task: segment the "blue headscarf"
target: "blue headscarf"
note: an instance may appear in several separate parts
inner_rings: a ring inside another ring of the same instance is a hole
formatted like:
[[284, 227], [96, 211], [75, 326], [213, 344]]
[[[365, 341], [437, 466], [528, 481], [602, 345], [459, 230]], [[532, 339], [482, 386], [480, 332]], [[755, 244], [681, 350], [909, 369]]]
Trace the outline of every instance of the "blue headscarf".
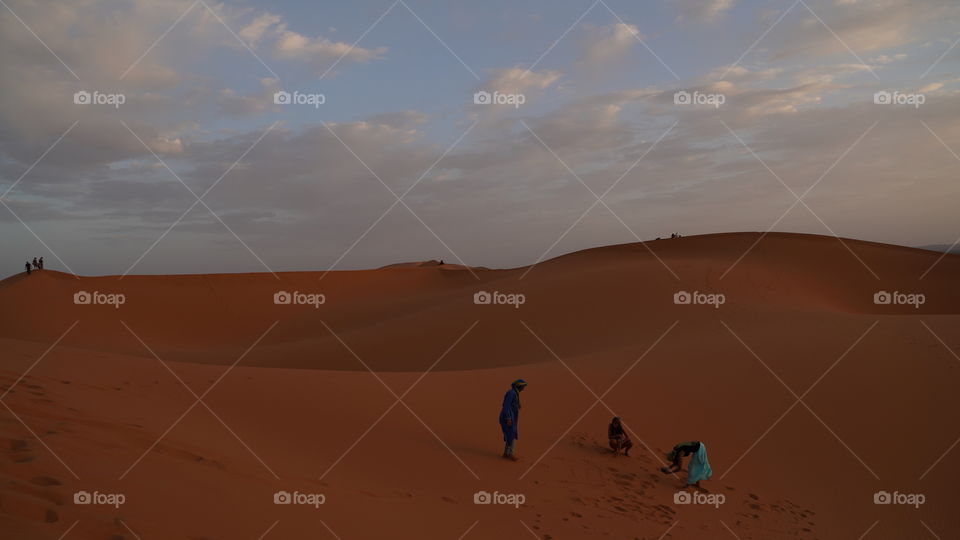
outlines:
[[523, 379], [517, 379], [511, 383], [511, 387], [516, 390], [517, 394], [517, 401], [518, 409], [520, 406], [520, 400], [519, 396], [521, 388], [525, 387], [528, 383]]

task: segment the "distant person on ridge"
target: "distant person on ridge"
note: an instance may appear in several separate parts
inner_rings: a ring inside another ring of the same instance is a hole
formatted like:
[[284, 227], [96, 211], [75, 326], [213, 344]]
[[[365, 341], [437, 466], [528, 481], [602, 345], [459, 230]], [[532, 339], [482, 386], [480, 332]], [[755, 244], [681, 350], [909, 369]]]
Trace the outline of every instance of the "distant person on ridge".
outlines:
[[632, 447], [632, 442], [625, 430], [619, 417], [614, 417], [608, 427], [608, 433], [609, 443], [614, 455], [618, 455], [620, 450], [623, 450], [625, 456], [629, 457], [629, 452]]
[[39, 269], [39, 265], [38, 261], [36, 257], [34, 257], [32, 263], [34, 269]]
[[527, 384], [523, 379], [518, 379], [511, 384], [511, 388], [506, 392], [499, 417], [499, 421], [503, 434], [505, 445], [504, 452], [502, 457], [515, 461], [519, 459], [514, 455], [515, 445], [515, 440], [518, 439], [518, 429], [519, 411], [521, 407], [520, 402], [519, 394], [523, 391]]
[[31, 265], [29, 261], [27, 261], [25, 265], [26, 271], [26, 272], [29, 276], [31, 273]]
[[39, 259], [39, 269], [42, 270], [44, 266], [44, 263], [42, 255]]
[[712, 475], [712, 469], [708, 460], [705, 445], [701, 442], [697, 441], [681, 442], [674, 446], [671, 452], [668, 453], [667, 460], [672, 464], [660, 470], [667, 475], [682, 470], [681, 461], [682, 457], [692, 456], [688, 465], [688, 474], [687, 485], [700, 489], [700, 480], [705, 479], [709, 479]]

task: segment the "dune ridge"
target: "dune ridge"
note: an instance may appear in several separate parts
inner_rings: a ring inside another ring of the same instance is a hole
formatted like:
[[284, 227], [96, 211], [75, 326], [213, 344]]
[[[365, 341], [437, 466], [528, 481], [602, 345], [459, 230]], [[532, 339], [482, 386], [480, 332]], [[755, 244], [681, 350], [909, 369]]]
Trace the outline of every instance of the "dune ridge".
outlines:
[[[479, 291], [521, 293], [528, 300], [521, 309], [490, 309], [483, 313], [486, 327], [511, 339], [524, 333], [519, 317], [535, 319], [575, 307], [583, 317], [575, 324], [598, 339], [569, 346], [585, 353], [628, 345], [647, 333], [653, 321], [686, 308], [672, 303], [677, 290], [718, 292], [725, 295], [724, 311], [764, 312], [781, 310], [862, 314], [947, 314], [960, 312], [960, 291], [952, 282], [960, 267], [960, 257], [948, 254], [922, 281], [918, 278], [940, 255], [917, 249], [846, 240], [865, 267], [834, 238], [791, 234], [770, 234], [724, 276], [740, 256], [760, 235], [740, 233], [699, 236], [603, 247], [568, 254], [528, 267], [501, 270], [449, 268], [436, 265], [333, 272], [281, 272], [278, 280], [266, 273], [205, 275], [77, 277], [50, 271], [0, 281], [0, 303], [17, 309], [0, 309], [0, 336], [39, 341], [55, 340], [59, 328], [82, 319], [82, 331], [67, 337], [65, 344], [106, 352], [135, 354], [140, 348], [117, 338], [120, 321], [142, 330], [165, 359], [207, 363], [230, 363], [247, 341], [276, 320], [282, 324], [246, 359], [247, 365], [325, 369], [359, 369], [357, 362], [345, 354], [320, 321], [346, 336], [364, 335], [364, 348], [379, 370], [415, 371], [425, 366], [415, 359], [426, 354], [432, 333], [460, 327], [473, 316], [473, 294]], [[440, 369], [474, 369], [523, 363], [524, 351], [515, 360], [494, 356], [490, 346], [472, 341], [473, 358], [463, 364], [447, 364]], [[918, 307], [873, 304], [873, 294], [880, 290], [924, 293], [926, 302]], [[127, 300], [122, 307], [74, 305], [75, 291], [122, 293]], [[275, 305], [273, 296], [279, 291], [323, 294], [321, 305]], [[406, 359], [380, 353], [403, 349]], [[707, 311], [689, 315], [705, 317], [717, 314]]]

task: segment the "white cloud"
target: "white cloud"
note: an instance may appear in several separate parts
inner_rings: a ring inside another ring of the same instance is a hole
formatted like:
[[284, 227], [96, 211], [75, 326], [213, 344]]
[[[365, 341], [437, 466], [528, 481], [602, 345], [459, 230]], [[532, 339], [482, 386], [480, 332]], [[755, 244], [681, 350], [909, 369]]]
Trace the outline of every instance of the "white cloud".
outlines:
[[686, 20], [704, 21], [709, 22], [716, 20], [723, 13], [733, 8], [737, 0], [675, 0], [680, 10], [679, 21]]
[[872, 2], [813, 2], [808, 3], [817, 16], [812, 15], [809, 11], [799, 8], [782, 22], [783, 28], [768, 37], [776, 44], [774, 58], [780, 59], [802, 54], [825, 55], [838, 53], [849, 54], [848, 47], [860, 55], [874, 51], [900, 46], [916, 41], [924, 33], [917, 30], [924, 26], [960, 15], [960, 6], [953, 0], [925, 0], [920, 8], [914, 0], [880, 0]]
[[775, 78], [783, 72], [783, 68], [751, 69], [741, 65], [730, 66], [719, 66], [707, 74], [703, 80], [710, 81], [718, 80], [722, 77], [726, 80], [749, 81], [756, 81], [769, 80]]
[[870, 59], [870, 62], [877, 64], [884, 65], [893, 63], [899, 61], [905, 60], [908, 56], [907, 54], [902, 53], [898, 54], [890, 55], [883, 54]]
[[587, 36], [580, 61], [581, 65], [591, 68], [599, 69], [621, 60], [632, 47], [638, 43], [637, 39], [642, 37], [637, 26], [619, 22], [607, 26], [593, 29]]
[[384, 46], [373, 49], [352, 46], [345, 42], [337, 42], [321, 37], [312, 38], [296, 32], [284, 29], [280, 33], [274, 45], [274, 52], [279, 58], [298, 59], [309, 59], [315, 61], [326, 61], [338, 58], [343, 55], [345, 59], [357, 62], [367, 62], [382, 58], [387, 50]]
[[274, 28], [281, 23], [281, 16], [270, 13], [262, 13], [254, 18], [251, 22], [242, 28], [237, 34], [253, 46], [257, 44], [271, 28]]
[[482, 86], [490, 91], [496, 90], [502, 93], [524, 93], [531, 90], [544, 90], [560, 79], [562, 72], [555, 70], [547, 70], [539, 72], [526, 70], [520, 67], [515, 67], [504, 69], [496, 70], [488, 82]]

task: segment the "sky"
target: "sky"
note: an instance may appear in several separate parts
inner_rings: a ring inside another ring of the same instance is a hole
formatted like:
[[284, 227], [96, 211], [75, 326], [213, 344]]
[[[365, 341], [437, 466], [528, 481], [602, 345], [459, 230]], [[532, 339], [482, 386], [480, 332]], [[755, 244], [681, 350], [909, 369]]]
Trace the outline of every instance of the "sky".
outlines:
[[429, 258], [486, 267], [514, 267], [590, 247], [682, 234], [768, 230], [832, 235], [904, 245], [952, 244], [960, 235], [960, 5], [954, 0], [627, 0], [266, 2], [195, 0], [4, 0], [0, 13], [0, 243], [5, 260], [0, 276], [22, 271], [24, 260], [43, 255], [47, 267], [84, 275], [104, 275], [354, 269]]

